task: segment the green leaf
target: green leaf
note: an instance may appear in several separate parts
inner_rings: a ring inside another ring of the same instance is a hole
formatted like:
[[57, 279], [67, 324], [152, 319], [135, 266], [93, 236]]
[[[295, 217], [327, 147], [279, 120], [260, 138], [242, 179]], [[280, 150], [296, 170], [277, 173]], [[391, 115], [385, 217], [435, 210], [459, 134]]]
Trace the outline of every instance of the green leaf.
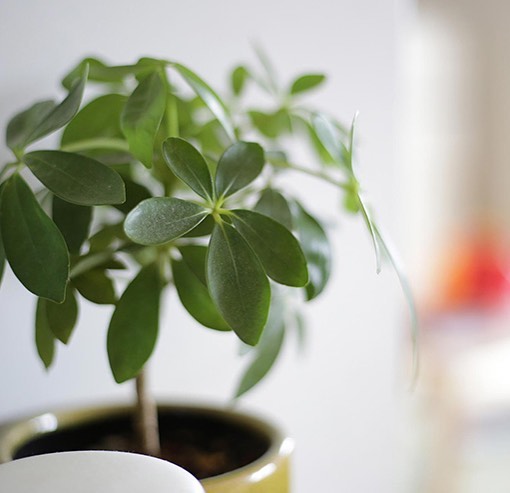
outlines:
[[231, 141], [235, 143], [236, 139], [235, 129], [233, 122], [227, 107], [225, 104], [215, 91], [202, 79], [195, 73], [186, 67], [178, 63], [174, 63], [173, 66], [190, 86], [197, 95], [204, 103], [218, 120], [221, 124]]
[[126, 200], [124, 203], [115, 205], [115, 208], [121, 211], [122, 213], [127, 214], [142, 201], [152, 197], [151, 193], [146, 187], [135, 182], [129, 179], [123, 179], [126, 190]]
[[231, 330], [218, 311], [212, 300], [205, 282], [205, 267], [207, 247], [203, 246], [187, 246], [180, 249], [183, 256], [182, 260], [172, 260], [172, 267], [174, 283], [181, 302], [190, 315], [201, 324], [209, 328], [222, 331], [226, 331]]
[[411, 334], [413, 346], [413, 383], [415, 382], [418, 374], [419, 366], [419, 323], [417, 311], [415, 304], [414, 298], [410, 284], [404, 269], [398, 257], [389, 243], [384, 237], [380, 229], [374, 224], [373, 226], [377, 241], [381, 249], [384, 253], [395, 271], [408, 306], [411, 320]]
[[171, 171], [200, 196], [206, 199], [212, 200], [213, 194], [213, 187], [212, 178], [205, 160], [198, 150], [188, 142], [179, 138], [168, 138], [163, 144], [163, 156]]
[[55, 337], [50, 329], [46, 313], [46, 299], [39, 298], [37, 303], [35, 323], [35, 341], [38, 354], [46, 369], [50, 367], [54, 359], [55, 347]]
[[26, 146], [30, 136], [34, 131], [55, 107], [56, 102], [49, 100], [36, 103], [27, 109], [16, 115], [9, 121], [6, 132], [6, 142], [8, 147], [14, 151], [22, 150]]
[[120, 122], [120, 116], [127, 100], [126, 96], [115, 94], [109, 94], [98, 97], [82, 108], [66, 127], [62, 135], [61, 144], [63, 146], [82, 141], [99, 138], [103, 139], [114, 138], [123, 138]]
[[277, 78], [276, 71], [265, 51], [260, 45], [255, 45], [254, 48], [255, 53], [261, 65], [264, 70], [265, 80], [263, 81], [258, 81], [261, 86], [267, 89], [275, 95], [279, 94], [278, 82]]
[[308, 281], [308, 274], [306, 260], [302, 250], [292, 233], [281, 224], [273, 219], [253, 211], [245, 210], [234, 210], [232, 218], [233, 224], [254, 251], [260, 260], [268, 276], [277, 282], [281, 284], [297, 287], [304, 287]]
[[326, 163], [343, 163], [342, 152], [342, 143], [341, 139], [342, 137], [338, 129], [330, 118], [322, 114], [315, 114], [312, 118], [310, 134], [312, 138], [316, 136], [319, 142], [323, 147], [326, 152], [326, 156], [330, 156], [333, 161], [328, 160], [327, 158]]
[[192, 238], [197, 237], [208, 236], [212, 233], [215, 223], [214, 218], [210, 214], [194, 228], [187, 233], [182, 236]]
[[94, 82], [115, 83], [122, 83], [125, 77], [132, 75], [139, 69], [136, 65], [116, 66], [109, 66], [97, 58], [89, 57], [83, 60], [72, 70], [66, 75], [62, 81], [62, 85], [67, 89], [69, 89], [75, 81], [78, 76], [82, 73], [84, 66], [89, 65], [89, 80]]
[[261, 146], [256, 143], [242, 142], [237, 142], [228, 148], [220, 158], [216, 172], [215, 182], [216, 186], [216, 192], [219, 197], [225, 197], [233, 194], [249, 184], [261, 173], [265, 161], [264, 152]]
[[129, 146], [130, 152], [148, 168], [152, 167], [154, 148], [154, 141], [164, 113], [166, 105], [166, 97], [165, 86], [161, 76], [158, 72], [153, 72], [141, 81], [127, 101], [121, 116], [121, 122], [122, 130], [128, 142]]
[[368, 230], [372, 240], [376, 261], [376, 272], [380, 274], [381, 268], [381, 259], [380, 244], [378, 240], [376, 231], [374, 223], [370, 211], [364, 202], [359, 192], [357, 195], [357, 199], [360, 211], [363, 217], [366, 226]]
[[268, 113], [252, 110], [248, 112], [250, 118], [252, 123], [259, 132], [263, 135], [272, 139], [274, 139], [290, 131], [291, 127], [291, 121], [288, 113], [285, 109], [280, 109], [273, 113]]
[[52, 218], [62, 234], [66, 242], [69, 252], [73, 254], [79, 253], [81, 246], [88, 237], [92, 216], [92, 209], [89, 207], [72, 204], [63, 200], [54, 195], [52, 203]]
[[44, 212], [38, 203], [29, 187], [19, 175], [15, 174], [7, 182], [2, 193], [1, 215], [0, 220], [6, 256], [13, 271], [24, 286], [30, 291], [38, 296], [60, 302], [64, 300], [67, 281], [69, 274], [69, 257], [65, 241], [57, 226], [53, 222]]
[[78, 307], [74, 293], [74, 290], [68, 286], [65, 299], [63, 303], [58, 303], [48, 300], [43, 301], [46, 305], [46, 316], [48, 325], [54, 336], [64, 344], [68, 343], [71, 335], [76, 323], [78, 315]]
[[126, 289], [118, 302], [109, 326], [107, 340], [107, 348], [110, 365], [113, 375], [118, 384], [137, 376], [152, 353], [157, 339], [159, 320], [159, 308], [161, 289], [161, 284], [156, 264], [152, 264], [143, 268]]
[[125, 189], [123, 181], [119, 174], [96, 160], [82, 155], [60, 151], [36, 151], [24, 155], [23, 160], [38, 179], [52, 192], [64, 200], [79, 205], [100, 205], [121, 203], [125, 201]]
[[242, 66], [238, 66], [232, 71], [231, 78], [231, 85], [232, 91], [234, 95], [239, 96], [242, 92], [245, 86], [246, 82], [250, 77], [250, 74], [246, 67]]
[[226, 322], [246, 344], [255, 345], [259, 339], [267, 319], [270, 302], [270, 286], [266, 275], [258, 259], [250, 247], [240, 234], [230, 225], [224, 223], [215, 226], [209, 244], [206, 265], [207, 284], [212, 298]]
[[265, 189], [261, 195], [256, 205], [254, 210], [260, 213], [270, 217], [285, 226], [288, 230], [292, 230], [293, 228], [291, 211], [288, 203], [281, 193], [273, 189]]
[[19, 142], [17, 148], [24, 149], [27, 145], [48, 135], [61, 128], [71, 121], [78, 111], [81, 103], [87, 78], [88, 71], [87, 67], [85, 67], [80, 78], [75, 81], [67, 96], [59, 105], [55, 106], [48, 112], [44, 116], [31, 131], [26, 134], [26, 137]]
[[102, 252], [112, 245], [112, 244], [118, 240], [127, 240], [123, 227], [123, 223], [119, 223], [115, 224], [110, 224], [105, 226], [90, 237], [89, 241], [90, 251], [93, 252]]
[[307, 74], [299, 77], [294, 80], [290, 89], [290, 94], [293, 95], [311, 90], [322, 84], [326, 78], [323, 74]]
[[155, 245], [165, 243], [181, 236], [193, 229], [207, 217], [207, 211], [202, 206], [176, 198], [157, 197], [144, 200], [128, 214], [124, 223], [124, 231], [131, 240], [142, 245]]
[[80, 275], [72, 279], [72, 283], [83, 297], [89, 301], [98, 304], [116, 304], [117, 298], [113, 282], [107, 275], [103, 269], [104, 268], [96, 268], [87, 271]]
[[260, 382], [266, 376], [273, 366], [282, 348], [285, 334], [284, 311], [284, 307], [282, 302], [273, 296], [267, 323], [259, 343], [254, 349], [255, 356], [243, 375], [234, 396], [239, 397], [247, 392]]
[[306, 287], [307, 299], [310, 300], [318, 296], [324, 289], [329, 279], [331, 269], [332, 253], [328, 238], [323, 228], [317, 220], [311, 215], [298, 203], [294, 201], [291, 208], [294, 222], [299, 240], [308, 264], [309, 282]]

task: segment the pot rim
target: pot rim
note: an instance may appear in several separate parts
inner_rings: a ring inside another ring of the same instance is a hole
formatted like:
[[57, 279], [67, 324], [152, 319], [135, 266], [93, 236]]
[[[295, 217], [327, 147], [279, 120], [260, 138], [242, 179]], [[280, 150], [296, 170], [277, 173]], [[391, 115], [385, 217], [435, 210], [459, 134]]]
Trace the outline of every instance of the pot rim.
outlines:
[[[190, 411], [199, 414], [210, 415], [223, 419], [230, 419], [236, 423], [256, 430], [267, 436], [270, 442], [267, 451], [251, 463], [228, 472], [207, 478], [202, 479], [201, 483], [205, 485], [213, 485], [228, 479], [239, 477], [253, 476], [253, 481], [258, 481], [263, 477], [272, 473], [281, 461], [287, 460], [294, 448], [293, 440], [289, 437], [270, 419], [257, 413], [235, 410], [230, 407], [224, 407], [211, 405], [172, 403], [162, 401], [158, 403], [158, 410]], [[123, 416], [132, 412], [133, 406], [126, 404], [108, 404], [104, 405], [86, 406], [59, 409], [55, 411], [48, 411], [12, 421], [0, 426], [0, 464], [13, 460], [14, 451], [18, 449], [31, 438], [55, 431], [59, 428], [67, 428], [79, 423], [96, 420], [114, 415]]]

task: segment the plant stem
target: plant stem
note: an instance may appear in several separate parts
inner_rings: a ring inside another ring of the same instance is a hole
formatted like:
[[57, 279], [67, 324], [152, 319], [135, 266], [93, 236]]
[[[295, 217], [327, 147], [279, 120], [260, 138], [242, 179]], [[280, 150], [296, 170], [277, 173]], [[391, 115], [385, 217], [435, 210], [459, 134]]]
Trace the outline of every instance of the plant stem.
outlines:
[[136, 387], [137, 401], [135, 415], [135, 428], [138, 444], [142, 453], [156, 457], [160, 457], [161, 453], [158, 424], [157, 406], [155, 401], [150, 394], [147, 387], [146, 375], [146, 370], [144, 367], [136, 378]]
[[351, 186], [349, 183], [343, 182], [332, 177], [323, 171], [315, 170], [298, 165], [289, 163], [286, 163], [285, 168], [306, 174], [313, 177], [320, 179], [344, 190], [350, 190]]

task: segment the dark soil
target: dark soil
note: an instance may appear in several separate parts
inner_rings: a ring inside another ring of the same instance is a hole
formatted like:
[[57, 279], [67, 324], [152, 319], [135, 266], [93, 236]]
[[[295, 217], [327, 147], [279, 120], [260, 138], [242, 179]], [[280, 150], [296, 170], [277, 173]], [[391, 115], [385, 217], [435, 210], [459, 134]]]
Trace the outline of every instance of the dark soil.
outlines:
[[[269, 449], [269, 438], [243, 424], [228, 421], [220, 416], [210, 415], [200, 410], [172, 411], [159, 412], [162, 451], [161, 458], [168, 460], [181, 466], [200, 479], [219, 475], [247, 465], [262, 456]], [[52, 432], [38, 437], [20, 447], [15, 454], [15, 459], [47, 453], [80, 450], [115, 450], [137, 452], [130, 415], [120, 415], [114, 417]]]

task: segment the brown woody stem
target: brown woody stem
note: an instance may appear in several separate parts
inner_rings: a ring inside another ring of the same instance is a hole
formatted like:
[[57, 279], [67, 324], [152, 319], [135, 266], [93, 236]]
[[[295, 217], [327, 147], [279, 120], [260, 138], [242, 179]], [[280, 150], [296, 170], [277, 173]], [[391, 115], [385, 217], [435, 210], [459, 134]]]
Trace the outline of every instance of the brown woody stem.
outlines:
[[148, 391], [146, 370], [144, 367], [136, 378], [136, 389], [137, 399], [135, 417], [135, 429], [139, 446], [142, 453], [158, 457], [161, 455], [161, 450], [159, 436], [157, 408], [156, 403]]

